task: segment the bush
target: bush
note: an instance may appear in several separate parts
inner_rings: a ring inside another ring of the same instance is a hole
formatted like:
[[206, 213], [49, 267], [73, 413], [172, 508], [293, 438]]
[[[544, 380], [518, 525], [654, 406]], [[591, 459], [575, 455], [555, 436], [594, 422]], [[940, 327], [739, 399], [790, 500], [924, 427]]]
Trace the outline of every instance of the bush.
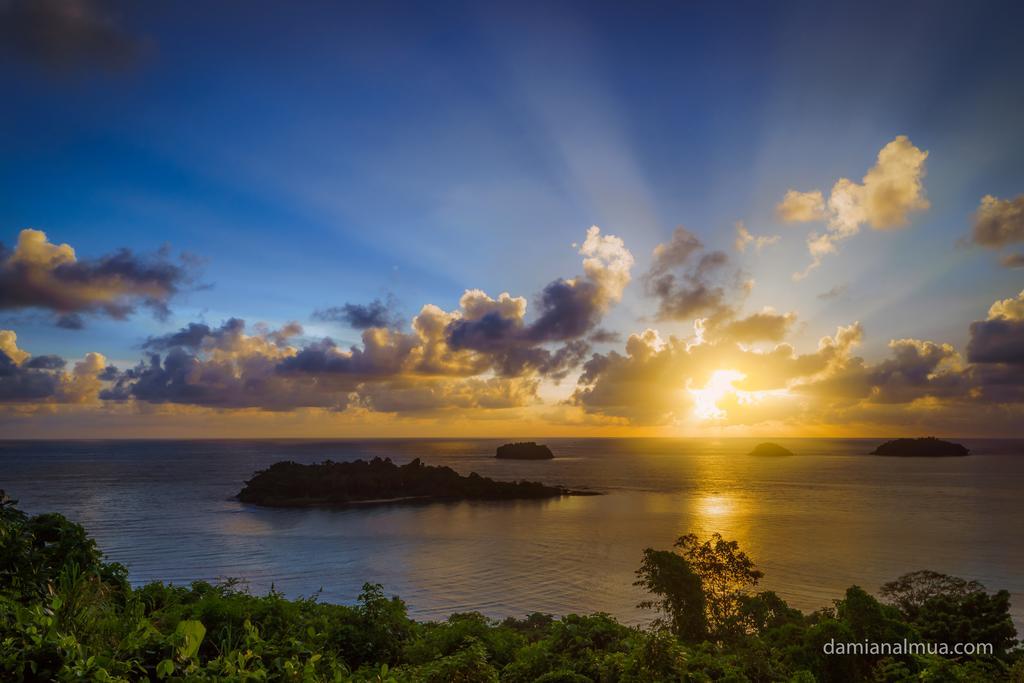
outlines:
[[[108, 563], [81, 527], [58, 515], [25, 516], [0, 494], [0, 680], [23, 681], [332, 681], [508, 683], [637, 683], [649, 681], [838, 681], [1024, 681], [1024, 666], [1009, 613], [1009, 596], [1004, 592], [988, 594], [981, 585], [931, 573], [909, 575], [883, 589], [886, 605], [855, 585], [832, 607], [804, 616], [773, 593], [750, 593], [761, 574], [735, 544], [716, 536], [704, 542], [691, 535], [680, 539], [677, 552], [646, 550], [637, 581], [651, 592], [664, 618], [647, 630], [624, 626], [607, 614], [552, 616], [538, 613], [498, 622], [477, 613], [456, 613], [443, 622], [415, 623], [398, 597], [387, 597], [381, 585], [366, 583], [355, 605], [325, 605], [312, 598], [289, 600], [273, 590], [265, 596], [252, 596], [237, 582], [197, 582], [187, 587], [154, 583], [132, 590], [120, 565]], [[994, 656], [947, 658], [936, 656], [826, 656], [822, 650], [826, 642], [899, 641], [905, 638], [994, 643]]]

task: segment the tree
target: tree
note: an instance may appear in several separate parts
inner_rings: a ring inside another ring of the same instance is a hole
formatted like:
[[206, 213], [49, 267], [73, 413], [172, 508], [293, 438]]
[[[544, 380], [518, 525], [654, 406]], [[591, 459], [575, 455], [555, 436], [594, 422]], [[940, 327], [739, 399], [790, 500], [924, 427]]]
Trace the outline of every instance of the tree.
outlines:
[[737, 541], [727, 541], [718, 533], [713, 533], [710, 539], [701, 542], [694, 533], [680, 537], [675, 544], [694, 572], [700, 577], [705, 600], [705, 612], [710, 633], [720, 639], [734, 634], [739, 629], [738, 618], [741, 599], [763, 578], [763, 572], [757, 569], [748, 555], [740, 550]]
[[682, 536], [675, 542], [678, 552], [646, 550], [635, 583], [657, 596], [657, 600], [643, 601], [639, 606], [645, 608], [656, 608], [667, 616], [667, 625], [682, 639], [695, 643], [708, 637], [721, 641], [743, 631], [740, 615], [741, 601], [764, 575], [741, 549], [736, 541], [726, 541], [719, 533], [702, 542], [694, 533]]
[[1009, 593], [1003, 590], [990, 595], [981, 583], [926, 570], [908, 573], [881, 587], [880, 594], [902, 614], [920, 633], [925, 640], [944, 643], [965, 642], [992, 643], [996, 656], [1003, 656], [1017, 644], [1015, 628], [1010, 613]]
[[881, 586], [879, 593], [885, 601], [897, 607], [906, 616], [913, 619], [928, 600], [940, 596], [955, 598], [962, 598], [972, 593], [984, 591], [984, 586], [976, 581], [971, 581], [929, 570], [919, 570], [901, 576], [897, 579]]
[[688, 642], [700, 642], [707, 637], [706, 603], [700, 578], [692, 569], [686, 559], [674, 552], [650, 549], [644, 549], [642, 564], [637, 571], [637, 579], [633, 584], [643, 588], [658, 598], [639, 602], [638, 607], [645, 609], [655, 609], [663, 615], [656, 620], [656, 625], [668, 628], [681, 639]]

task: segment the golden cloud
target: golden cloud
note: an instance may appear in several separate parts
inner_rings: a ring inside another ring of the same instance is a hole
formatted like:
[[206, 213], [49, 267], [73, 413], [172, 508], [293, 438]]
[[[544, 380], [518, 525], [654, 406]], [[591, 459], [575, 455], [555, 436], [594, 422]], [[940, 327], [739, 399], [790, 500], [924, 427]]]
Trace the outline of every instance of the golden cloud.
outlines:
[[865, 223], [876, 230], [899, 228], [908, 224], [910, 213], [927, 209], [931, 206], [924, 193], [925, 162], [929, 153], [914, 146], [907, 136], [900, 135], [884, 146], [877, 156], [875, 165], [870, 168], [859, 183], [843, 177], [834, 183], [825, 208], [816, 203], [823, 198], [820, 191], [805, 193], [789, 190], [777, 209], [780, 216], [789, 221], [820, 220], [827, 219], [826, 232], [813, 232], [806, 239], [812, 261], [805, 270], [794, 274], [794, 279], [800, 280], [819, 266], [824, 256], [837, 251], [836, 244], [857, 234]]

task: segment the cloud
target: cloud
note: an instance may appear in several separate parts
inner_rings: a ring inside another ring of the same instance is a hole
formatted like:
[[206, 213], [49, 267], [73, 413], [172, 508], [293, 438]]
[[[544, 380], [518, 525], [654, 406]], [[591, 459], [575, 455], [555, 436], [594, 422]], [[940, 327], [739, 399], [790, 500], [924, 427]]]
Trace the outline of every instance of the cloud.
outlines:
[[432, 414], [442, 412], [480, 410], [489, 411], [523, 407], [537, 402], [538, 380], [531, 378], [472, 378], [458, 381], [446, 380], [411, 381], [406, 378], [367, 386], [359, 394], [360, 404], [369, 410], [407, 415]]
[[375, 327], [389, 327], [396, 326], [399, 322], [396, 310], [396, 302], [393, 296], [389, 295], [386, 301], [375, 299], [368, 304], [360, 304], [346, 303], [341, 306], [332, 307], [315, 311], [313, 315], [315, 319], [342, 323], [354, 329], [365, 329]]
[[828, 290], [817, 295], [818, 299], [827, 301], [839, 299], [845, 296], [848, 290], [848, 286], [844, 284], [834, 286]]
[[81, 316], [75, 313], [68, 313], [58, 317], [55, 323], [56, 326], [63, 329], [74, 330], [79, 330], [84, 329], [85, 325], [84, 321]]
[[784, 390], [796, 380], [822, 374], [841, 362], [860, 338], [860, 327], [840, 328], [836, 336], [823, 339], [817, 351], [811, 354], [798, 354], [788, 344], [780, 344], [765, 352], [743, 348], [732, 340], [696, 341], [671, 337], [666, 341], [653, 329], [629, 336], [625, 346], [625, 355], [613, 350], [606, 354], [595, 354], [585, 364], [576, 389], [569, 401], [588, 413], [615, 418], [624, 418], [635, 424], [666, 424], [685, 421], [692, 418], [695, 399], [692, 390], [706, 386], [718, 370], [726, 370], [737, 374], [731, 390], [739, 393], [750, 403], [762, 400], [773, 392]]
[[[188, 405], [219, 409], [258, 409], [284, 412], [300, 408], [324, 408], [336, 411], [355, 409], [415, 413], [452, 410], [458, 407], [488, 409], [526, 405], [535, 401], [537, 379], [529, 374], [522, 377], [477, 377], [489, 368], [489, 359], [458, 358], [430, 347], [441, 341], [433, 333], [433, 310], [427, 306], [415, 325], [415, 335], [380, 327], [363, 330], [361, 344], [342, 349], [329, 337], [298, 347], [291, 343], [302, 329], [294, 324], [277, 330], [255, 325], [251, 332], [243, 321], [233, 318], [216, 328], [195, 322], [174, 333], [148, 339], [145, 348], [158, 351], [134, 368], [121, 372], [105, 369], [101, 377], [112, 382], [100, 395], [108, 401]], [[546, 358], [548, 365], [566, 361], [556, 351]]]
[[344, 408], [351, 383], [336, 382], [321, 376], [290, 375], [279, 371], [282, 362], [294, 358], [299, 351], [288, 342], [302, 331], [294, 322], [276, 330], [257, 325], [250, 332], [243, 320], [232, 318], [216, 328], [194, 322], [175, 333], [146, 340], [145, 348], [164, 352], [152, 353], [147, 360], [134, 367], [117, 374], [111, 386], [101, 392], [100, 397], [112, 401], [134, 400], [154, 404], [184, 404], [218, 408], [261, 408], [269, 410], [286, 410], [302, 407]]
[[988, 312], [988, 319], [1002, 319], [1014, 321], [1024, 320], [1024, 290], [1017, 297], [998, 300], [991, 305]]
[[101, 9], [99, 3], [86, 0], [4, 0], [0, 6], [0, 50], [21, 59], [39, 64], [50, 70], [63, 72], [92, 67], [113, 71], [122, 70], [135, 62], [140, 52], [139, 42], [120, 27], [112, 14]]
[[888, 355], [872, 363], [854, 353], [865, 335], [859, 323], [838, 328], [835, 335], [822, 337], [815, 352], [801, 354], [782, 340], [766, 350], [743, 345], [749, 324], [752, 336], [783, 338], [789, 326], [770, 310], [727, 323], [716, 330], [697, 328], [697, 334], [691, 339], [663, 338], [653, 329], [629, 336], [624, 353], [614, 351], [590, 356], [569, 401], [586, 414], [636, 424], [679, 424], [704, 416], [722, 425], [788, 424], [803, 430], [811, 425], [868, 422], [872, 424], [966, 425], [985, 416], [1003, 423], [1022, 412], [1024, 388], [1024, 294], [992, 303], [986, 320], [972, 323], [966, 361], [951, 344], [918, 339], [890, 340]]
[[1010, 244], [1024, 242], [1024, 193], [1011, 200], [1002, 200], [990, 195], [984, 196], [974, 216], [971, 238], [976, 244], [997, 249]]
[[728, 321], [718, 327], [712, 327], [709, 332], [734, 341], [744, 343], [753, 343], [759, 341], [782, 341], [788, 334], [797, 317], [795, 313], [778, 314], [772, 308], [767, 308], [760, 312], [752, 314], [744, 318]]
[[777, 235], [769, 236], [756, 236], [749, 232], [742, 221], [738, 221], [735, 226], [737, 234], [734, 244], [737, 251], [744, 252], [749, 244], [753, 244], [758, 253], [765, 247], [778, 243], [781, 237]]
[[33, 356], [17, 346], [17, 334], [11, 330], [0, 330], [0, 403], [28, 405], [87, 403], [97, 401], [101, 382], [99, 377], [106, 366], [106, 359], [99, 353], [89, 353], [80, 361], [76, 363], [70, 373], [65, 371], [66, 361], [58, 356], [52, 355]]
[[621, 238], [613, 235], [602, 235], [598, 226], [591, 226], [578, 252], [584, 256], [583, 264], [584, 276], [553, 281], [542, 290], [538, 303], [539, 317], [528, 327], [527, 336], [536, 342], [563, 341], [577, 338], [594, 329], [609, 308], [620, 301], [624, 290], [630, 281], [634, 259]]
[[[634, 259], [619, 237], [601, 234], [598, 226], [592, 226], [578, 251], [583, 257], [584, 275], [569, 279], [559, 278], [543, 288], [537, 301], [538, 315], [532, 322], [526, 322], [527, 300], [504, 292], [495, 300], [480, 290], [467, 290], [460, 301], [460, 310], [452, 313], [446, 328], [446, 344], [454, 351], [468, 350], [489, 356], [491, 365], [500, 375], [511, 376], [533, 369], [558, 379], [579, 362], [589, 349], [583, 338], [595, 331], [607, 310], [621, 299], [624, 289], [630, 281]], [[541, 345], [560, 342], [562, 346], [553, 352]]]
[[29, 358], [30, 354], [22, 350], [17, 347], [17, 336], [15, 332], [11, 330], [0, 330], [0, 352], [4, 353], [14, 364], [19, 365]]
[[889, 346], [892, 356], [868, 368], [868, 383], [873, 389], [872, 401], [884, 403], [905, 403], [920, 399], [924, 396], [944, 398], [964, 396], [968, 379], [963, 373], [959, 355], [952, 345], [914, 339], [891, 340]]
[[821, 198], [821, 192], [802, 193], [790, 190], [777, 208], [781, 216], [794, 216], [788, 220], [817, 220], [827, 218], [826, 232], [813, 232], [806, 238], [812, 261], [805, 270], [794, 274], [796, 281], [803, 278], [820, 265], [824, 256], [837, 251], [837, 243], [856, 235], [865, 224], [876, 230], [900, 228], [908, 224], [911, 213], [928, 209], [931, 205], [925, 196], [923, 182], [928, 152], [918, 148], [905, 136], [900, 135], [886, 144], [879, 153], [875, 164], [867, 172], [860, 183], [841, 177], [832, 188], [824, 215], [817, 211], [817, 199]]
[[1024, 290], [1017, 297], [997, 301], [991, 306], [986, 320], [973, 322], [970, 326], [970, 339], [967, 349], [968, 360], [973, 363], [1024, 365]]
[[[997, 250], [1013, 244], [1024, 242], [1024, 193], [1011, 200], [1003, 200], [990, 195], [983, 196], [979, 208], [975, 211], [970, 241], [984, 247]], [[1007, 253], [1000, 260], [1001, 265], [1008, 268], [1024, 267], [1024, 253]]]
[[533, 322], [527, 321], [527, 299], [503, 293], [494, 299], [479, 289], [466, 290], [456, 310], [448, 312], [429, 303], [411, 321], [411, 333], [390, 326], [366, 326], [358, 344], [344, 348], [329, 337], [297, 344], [303, 328], [294, 323], [277, 330], [256, 326], [250, 331], [243, 320], [229, 319], [216, 329], [205, 323], [191, 323], [175, 332], [148, 338], [142, 346], [152, 356], [134, 368], [119, 373], [102, 395], [109, 400], [197, 405], [215, 408], [259, 408], [278, 411], [304, 407], [398, 410], [399, 405], [419, 412], [428, 402], [436, 410], [446, 409], [441, 400], [447, 396], [456, 405], [492, 407], [519, 405], [532, 401], [540, 377], [560, 380], [583, 361], [590, 349], [587, 340], [608, 307], [619, 300], [628, 281], [632, 258], [619, 238], [604, 235], [594, 226], [579, 251], [583, 257], [584, 276], [557, 280], [545, 287], [539, 299], [540, 314]]
[[828, 215], [825, 208], [825, 201], [820, 189], [804, 193], [790, 188], [784, 196], [782, 201], [776, 205], [777, 216], [784, 222], [790, 223], [797, 222], [807, 222], [825, 220]]
[[832, 215], [830, 222], [842, 234], [853, 231], [861, 224], [866, 222], [874, 229], [881, 230], [903, 227], [908, 223], [911, 212], [929, 209], [930, 205], [924, 194], [923, 180], [925, 172], [924, 165], [929, 153], [914, 146], [908, 137], [900, 135], [889, 143], [879, 152], [876, 163], [867, 173], [859, 185], [845, 178], [840, 179], [833, 188], [829, 201], [829, 208]]
[[138, 256], [126, 248], [96, 259], [79, 260], [70, 244], [51, 244], [43, 231], [27, 229], [21, 231], [15, 249], [9, 250], [0, 245], [0, 310], [35, 308], [47, 309], [57, 314], [57, 323], [62, 327], [76, 329], [81, 326], [81, 314], [102, 314], [119, 320], [127, 317], [140, 305], [148, 307], [159, 317], [167, 316], [169, 301], [194, 279], [188, 264], [173, 264], [164, 251], [149, 257]]
[[1019, 268], [1024, 267], [1024, 253], [1014, 253], [1005, 255], [1000, 259], [1000, 263], [1003, 267], [1010, 268]]
[[593, 343], [618, 343], [622, 341], [622, 336], [620, 333], [610, 330], [599, 328], [590, 334], [587, 338], [587, 340]]
[[655, 247], [651, 266], [644, 276], [645, 291], [658, 301], [657, 320], [688, 320], [702, 316], [714, 319], [731, 317], [735, 310], [729, 300], [739, 284], [739, 272], [732, 269], [727, 253], [720, 251], [705, 251], [703, 243], [692, 233], [682, 227], [677, 227], [669, 241]]

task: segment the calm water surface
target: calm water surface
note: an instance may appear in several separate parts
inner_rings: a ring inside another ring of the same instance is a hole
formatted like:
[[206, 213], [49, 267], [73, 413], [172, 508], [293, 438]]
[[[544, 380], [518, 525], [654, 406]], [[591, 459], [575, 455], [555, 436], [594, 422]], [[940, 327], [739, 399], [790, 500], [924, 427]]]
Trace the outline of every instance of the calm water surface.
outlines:
[[[1016, 622], [1024, 624], [1024, 441], [962, 440], [977, 455], [950, 459], [895, 459], [864, 456], [878, 440], [778, 440], [801, 456], [776, 460], [746, 457], [756, 440], [547, 439], [559, 458], [544, 462], [495, 460], [496, 440], [308, 441], [176, 441], [0, 442], [0, 485], [28, 512], [58, 511], [85, 525], [112, 559], [128, 565], [133, 583], [242, 577], [256, 593], [273, 586], [291, 597], [321, 592], [323, 601], [351, 602], [365, 581], [381, 582], [389, 593], [401, 595], [417, 618], [442, 618], [455, 611], [478, 610], [492, 616], [603, 611], [635, 624], [649, 618], [634, 607], [641, 596], [632, 585], [643, 547], [669, 547], [680, 533], [718, 531], [739, 541], [766, 574], [763, 584], [803, 610], [826, 606], [854, 582], [870, 590], [903, 573], [924, 567], [981, 581], [988, 587], [1011, 590]], [[244, 505], [231, 499], [251, 473], [281, 459], [309, 462], [386, 456], [401, 464], [415, 458], [498, 479], [528, 479], [600, 490], [608, 495], [546, 501], [455, 503], [339, 510], [279, 510]]]

